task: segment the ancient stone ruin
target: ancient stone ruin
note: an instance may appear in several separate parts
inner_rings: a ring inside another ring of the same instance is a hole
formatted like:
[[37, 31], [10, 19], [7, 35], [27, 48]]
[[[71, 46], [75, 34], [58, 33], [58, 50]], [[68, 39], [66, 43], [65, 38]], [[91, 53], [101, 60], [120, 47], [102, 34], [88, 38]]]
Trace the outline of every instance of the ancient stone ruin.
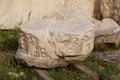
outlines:
[[103, 17], [107, 18], [111, 18], [119, 23], [120, 23], [120, 0], [101, 0], [101, 12], [103, 16]]
[[93, 25], [91, 22], [85, 19], [81, 19], [73, 18], [74, 19], [70, 19], [62, 21], [58, 21], [54, 19], [49, 19], [37, 20], [29, 22], [21, 26], [19, 31], [19, 44], [20, 44], [16, 57], [21, 60], [22, 60], [30, 66], [33, 66], [41, 68], [53, 68], [67, 65], [70, 63], [74, 63], [82, 61], [86, 59], [86, 57], [88, 57], [93, 48], [94, 44], [94, 37], [95, 33]]
[[[17, 52], [16, 57], [17, 58], [28, 64], [30, 66], [34, 66], [40, 68], [53, 68], [62, 66], [67, 65], [70, 63], [74, 63], [79, 62], [85, 60], [92, 50], [94, 45], [94, 37], [95, 39], [95, 43], [99, 44], [106, 43], [113, 43], [117, 46], [119, 46], [120, 44], [120, 26], [116, 23], [120, 23], [120, 0], [11, 0], [1, 0], [0, 3], [0, 16], [2, 16], [0, 19], [0, 29], [10, 29], [19, 28], [19, 48]], [[101, 17], [97, 14], [99, 14], [104, 18], [101, 20], [96, 20], [96, 17]]]
[[1, 15], [0, 22], [0, 29], [9, 29], [13, 28], [12, 29], [17, 27], [27, 21], [35, 19], [41, 19], [46, 17], [52, 14], [57, 11], [67, 8], [74, 8], [72, 9], [79, 8], [82, 12], [81, 11], [82, 15], [84, 13], [86, 17], [91, 18], [93, 13], [93, 8], [94, 4], [93, 0], [83, 0], [85, 1], [81, 0], [11, 0], [13, 1], [9, 0], [0, 0], [0, 17]]
[[107, 18], [106, 18], [101, 21], [95, 21], [95, 26], [94, 24], [95, 30], [95, 45], [102, 44], [115, 44], [117, 48], [118, 46], [119, 48], [120, 42], [120, 27], [116, 22], [111, 19]]

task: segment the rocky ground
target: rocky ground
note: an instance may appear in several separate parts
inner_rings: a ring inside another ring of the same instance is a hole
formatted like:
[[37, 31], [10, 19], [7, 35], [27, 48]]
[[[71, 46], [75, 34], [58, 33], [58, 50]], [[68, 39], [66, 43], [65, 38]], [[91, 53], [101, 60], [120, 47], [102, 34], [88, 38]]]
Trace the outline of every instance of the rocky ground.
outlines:
[[[91, 55], [85, 60], [84, 64], [92, 70], [98, 73], [100, 78], [100, 80], [119, 80], [120, 78], [120, 73], [119, 75], [120, 68], [120, 49], [117, 50], [101, 51], [94, 51], [93, 50], [92, 55]], [[5, 67], [5, 72], [1, 74], [0, 72], [0, 76], [3, 76], [2, 78], [0, 77], [0, 80], [5, 80], [10, 76], [10, 80], [16, 79], [20, 78], [20, 80], [37, 80], [37, 78], [35, 79], [31, 79], [35, 77], [36, 77], [36, 76], [33, 70], [31, 68], [30, 71], [32, 73], [29, 73], [29, 69], [24, 67], [24, 69], [21, 65], [17, 65], [15, 66], [11, 65], [11, 59], [12, 59], [13, 62], [13, 59], [11, 57], [10, 59], [9, 55], [14, 54], [12, 55], [16, 54], [16, 51], [0, 51], [0, 54], [5, 54], [4, 56], [8, 56], [8, 57], [6, 57], [7, 63], [5, 60], [5, 65], [4, 62], [0, 63], [1, 67], [0, 66], [0, 70], [3, 70], [5, 66], [6, 67], [8, 68], [6, 69]], [[85, 78], [87, 78], [87, 75], [79, 73], [80, 74], [70, 71], [68, 71], [67, 68], [61, 68], [56, 71], [55, 69], [49, 71], [50, 76], [54, 78], [56, 80], [72, 80], [74, 78], [75, 78], [74, 80], [89, 80]], [[13, 77], [11, 77], [11, 72], [13, 75], [13, 73], [17, 75], [22, 72], [23, 72], [26, 77], [23, 76], [15, 78]], [[119, 69], [115, 68], [113, 67], [115, 66], [109, 66], [112, 64], [115, 64]], [[95, 55], [96, 59], [93, 57], [91, 56], [94, 55]], [[6, 73], [10, 73], [10, 75], [8, 76]], [[68, 77], [65, 77], [64, 75], [67, 74], [66, 76]], [[106, 62], [101, 62], [101, 61], [105, 61]], [[8, 64], [10, 66], [7, 66]], [[101, 60], [96, 60], [99, 59]], [[13, 63], [15, 64], [14, 61]], [[3, 60], [2, 58], [1, 60]], [[109, 62], [110, 64], [108, 64]], [[30, 77], [31, 76], [33, 77]], [[84, 77], [81, 77], [82, 76]]]
[[[114, 64], [119, 68], [120, 68], [120, 49], [116, 50], [112, 50], [106, 51], [93, 51], [92, 54], [96, 56], [95, 57], [103, 61]], [[0, 51], [1, 54], [16, 54], [16, 51]]]
[[112, 50], [106, 51], [94, 51], [93, 54], [98, 58], [101, 60], [103, 60], [107, 62], [115, 64], [115, 65], [119, 67], [117, 68], [120, 68], [120, 49], [116, 50]]

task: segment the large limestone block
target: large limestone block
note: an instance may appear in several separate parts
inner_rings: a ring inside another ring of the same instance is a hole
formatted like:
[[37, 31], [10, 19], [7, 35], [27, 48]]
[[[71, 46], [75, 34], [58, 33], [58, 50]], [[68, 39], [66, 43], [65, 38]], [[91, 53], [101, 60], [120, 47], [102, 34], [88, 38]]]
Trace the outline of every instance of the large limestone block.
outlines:
[[62, 66], [67, 65], [70, 63], [74, 63], [79, 62], [85, 60], [92, 50], [94, 45], [94, 38], [95, 32], [93, 27], [94, 25], [89, 21], [85, 19], [76, 19], [72, 18], [67, 20], [61, 21], [60, 20], [58, 21], [54, 19], [47, 19], [31, 21], [21, 26], [19, 32], [19, 43], [20, 45], [16, 55], [17, 58], [23, 61], [29, 65], [30, 66], [35, 66], [41, 68], [53, 68]]
[[92, 16], [90, 16], [88, 12], [85, 12], [85, 11], [78, 8], [73, 9], [75, 8], [65, 8], [67, 9], [58, 10], [60, 11], [55, 11], [52, 16], [53, 17], [57, 18], [59, 20], [64, 20], [72, 18], [84, 18], [92, 21], [93, 20]]
[[107, 18], [111, 18], [120, 23], [120, 0], [101, 0], [101, 12], [103, 16], [103, 17]]
[[99, 21], [95, 22], [95, 27], [96, 35], [94, 36], [99, 36], [109, 34], [116, 33], [113, 31], [119, 28], [120, 28], [120, 26], [113, 20], [109, 18], [106, 18], [101, 21]]
[[50, 15], [56, 11], [58, 11], [65, 8], [78, 8], [82, 11], [84, 12], [82, 13], [88, 14], [85, 16], [91, 17], [93, 14], [93, 0], [0, 0], [0, 29], [9, 29], [17, 27], [23, 23], [29, 20], [36, 19], [41, 19], [49, 15]]
[[111, 19], [107, 18], [106, 18], [101, 21], [96, 21], [95, 23], [95, 27], [94, 25], [95, 29], [95, 35], [96, 39], [95, 37], [95, 41], [97, 44], [106, 43], [112, 43], [116, 45], [117, 46], [119, 46], [120, 44], [120, 27], [116, 22]]

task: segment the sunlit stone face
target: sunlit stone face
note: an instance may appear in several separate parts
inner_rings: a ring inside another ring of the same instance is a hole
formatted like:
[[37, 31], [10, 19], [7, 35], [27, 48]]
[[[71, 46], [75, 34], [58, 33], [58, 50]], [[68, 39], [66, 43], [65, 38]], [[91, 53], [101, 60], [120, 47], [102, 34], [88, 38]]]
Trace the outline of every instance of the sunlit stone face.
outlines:
[[72, 63], [79, 62], [85, 60], [88, 55], [89, 55], [93, 48], [94, 42], [94, 34], [95, 36], [93, 25], [91, 22], [85, 19], [81, 19], [74, 18], [70, 19], [62, 21], [57, 21], [53, 19], [45, 19], [41, 21], [38, 20], [29, 22], [21, 26], [19, 34], [19, 43], [20, 45], [16, 55], [17, 58], [25, 62], [30, 66], [35, 66], [41, 68], [53, 68], [58, 67]]
[[[84, 12], [86, 18], [87, 15], [88, 18], [92, 16], [93, 14], [93, 9], [94, 5], [92, 4], [94, 4], [93, 0], [0, 0], [0, 28], [6, 28], [6, 29], [18, 27], [21, 24], [29, 20], [36, 19], [41, 19], [53, 14], [56, 10], [57, 11], [67, 8], [77, 8], [81, 10], [83, 15]], [[81, 16], [81, 13], [80, 14]]]

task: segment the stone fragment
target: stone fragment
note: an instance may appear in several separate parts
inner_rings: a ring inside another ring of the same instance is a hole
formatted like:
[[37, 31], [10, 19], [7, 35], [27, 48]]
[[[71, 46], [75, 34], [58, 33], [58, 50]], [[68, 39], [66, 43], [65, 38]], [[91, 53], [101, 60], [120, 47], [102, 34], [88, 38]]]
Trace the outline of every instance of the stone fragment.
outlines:
[[27, 21], [35, 19], [42, 19], [52, 14], [57, 11], [62, 10], [60, 9], [70, 8], [74, 9], [78, 8], [79, 9], [85, 14], [88, 14], [85, 16], [91, 17], [93, 14], [94, 3], [93, 1], [95, 0], [0, 0], [0, 29], [10, 29], [19, 27], [19, 25], [20, 25]]
[[120, 0], [101, 0], [101, 12], [104, 18], [111, 18], [115, 20], [116, 22], [120, 23]]
[[110, 51], [112, 50], [106, 51], [101, 51], [103, 52], [99, 51], [96, 51], [91, 54], [95, 55], [95, 57], [101, 60], [105, 61], [109, 63], [111, 63], [115, 65], [119, 68], [120, 68], [120, 49], [116, 50], [114, 50]]
[[112, 19], [106, 18], [106, 19], [101, 20], [103, 21], [96, 21], [95, 24], [95, 35], [96, 39], [95, 37], [95, 41], [98, 45], [98, 43], [112, 43], [116, 45], [117, 46], [119, 46], [120, 44], [120, 26], [114, 21]]
[[8, 72], [8, 75], [13, 77], [18, 78], [19, 76], [17, 73], [13, 72]]
[[29, 66], [33, 66], [41, 68], [48, 68], [46, 69], [58, 67], [62, 66], [67, 65], [70, 63], [74, 63], [79, 62], [85, 60], [92, 50], [94, 45], [94, 36], [95, 34], [93, 26], [94, 26], [92, 22], [88, 20], [84, 19], [75, 18], [71, 18], [63, 21], [52, 19], [47, 19], [31, 21], [21, 26], [19, 30], [19, 45], [20, 45], [16, 55], [16, 59], [17, 58], [23, 61], [29, 65]]

